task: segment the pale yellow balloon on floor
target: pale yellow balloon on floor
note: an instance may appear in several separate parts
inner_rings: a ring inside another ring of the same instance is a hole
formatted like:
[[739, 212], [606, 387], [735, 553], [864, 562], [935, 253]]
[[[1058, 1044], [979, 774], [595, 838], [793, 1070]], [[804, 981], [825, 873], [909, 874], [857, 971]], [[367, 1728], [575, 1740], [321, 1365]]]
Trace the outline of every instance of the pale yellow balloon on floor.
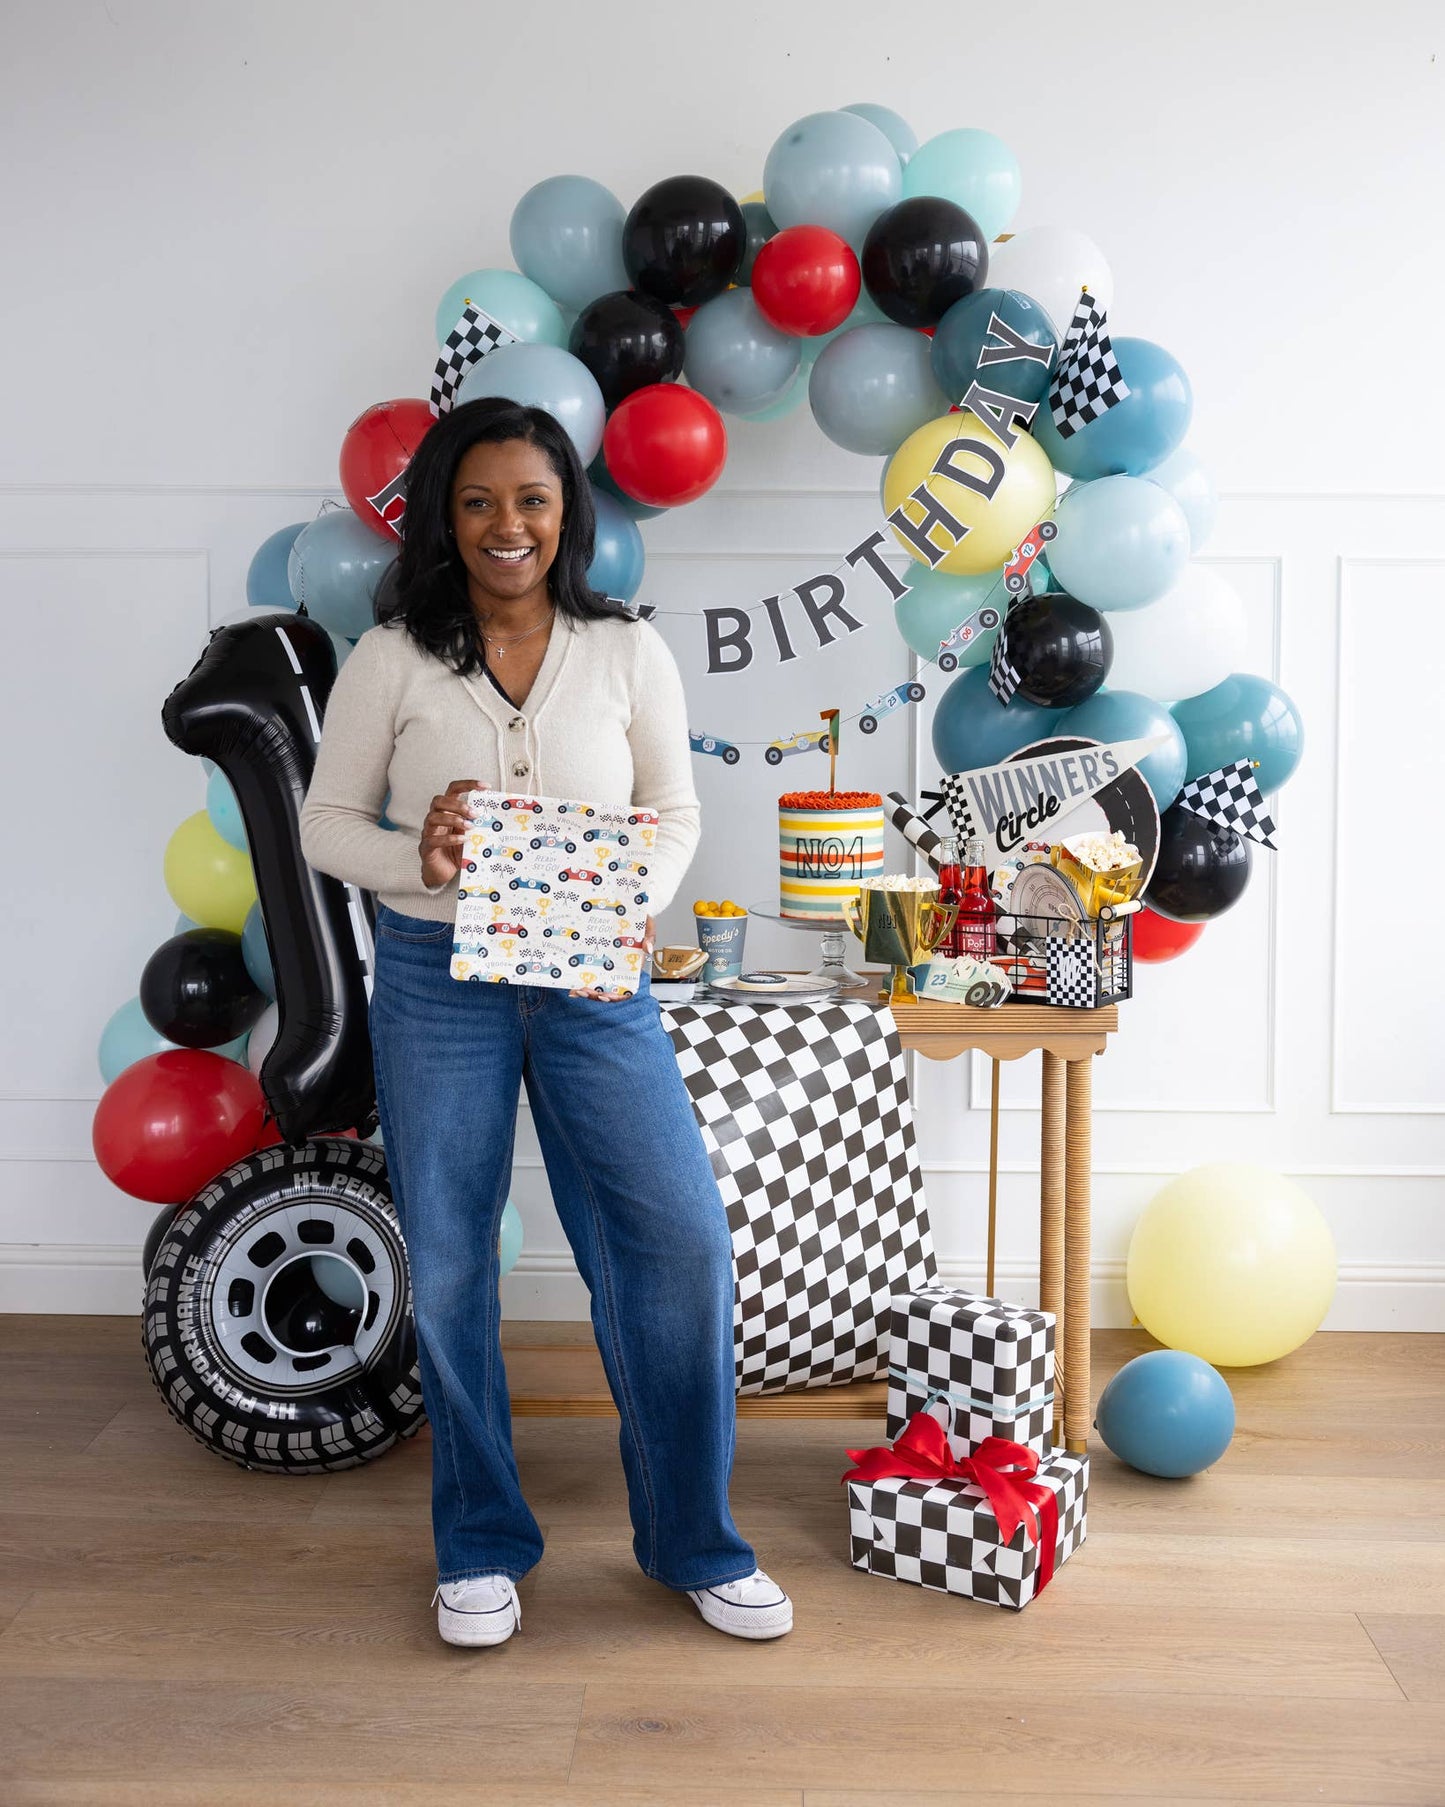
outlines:
[[232, 846], [215, 829], [205, 809], [183, 820], [171, 837], [164, 854], [164, 884], [177, 907], [201, 926], [227, 929], [239, 934], [257, 895], [249, 854]]
[[[1052, 512], [1056, 497], [1056, 479], [1048, 455], [1029, 434], [1020, 431], [1011, 447], [1006, 447], [982, 419], [969, 412], [943, 416], [922, 426], [903, 442], [888, 465], [884, 485], [884, 507], [889, 515], [901, 507], [912, 529], [889, 522], [903, 547], [924, 565], [951, 574], [977, 574], [1001, 567], [1034, 526]], [[919, 541], [926, 539], [941, 556], [935, 563]], [[928, 498], [910, 499], [922, 485]]]
[[1337, 1266], [1333, 1238], [1320, 1210], [1302, 1188], [1271, 1170], [1243, 1163], [1219, 1163], [1194, 1169], [1167, 1183], [1148, 1205], [1136, 1225], [1128, 1253], [1127, 1288], [1134, 1313], [1156, 1340], [1220, 1367], [1244, 1367], [1274, 1361], [1300, 1346], [1320, 1327], [1335, 1293]]

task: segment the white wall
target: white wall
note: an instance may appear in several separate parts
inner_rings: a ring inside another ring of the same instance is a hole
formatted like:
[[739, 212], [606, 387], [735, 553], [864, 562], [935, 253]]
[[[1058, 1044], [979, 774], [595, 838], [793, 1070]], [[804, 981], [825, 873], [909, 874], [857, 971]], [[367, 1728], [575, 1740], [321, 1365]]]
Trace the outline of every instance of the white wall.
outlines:
[[[1025, 166], [1023, 223], [1074, 223], [1102, 241], [1117, 273], [1114, 327], [1168, 344], [1194, 379], [1197, 448], [1227, 496], [1208, 555], [1238, 586], [1251, 612], [1253, 668], [1275, 673], [1306, 712], [1309, 754], [1278, 806], [1282, 855], [1260, 855], [1251, 893], [1180, 963], [1145, 969], [1096, 1082], [1096, 1258], [1100, 1312], [1127, 1322], [1120, 1270], [1132, 1219], [1163, 1175], [1232, 1153], [1297, 1175], [1331, 1217], [1343, 1267], [1335, 1325], [1436, 1328], [1445, 1320], [1438, 959], [1431, 940], [1441, 882], [1432, 763], [1445, 670], [1427, 635], [1441, 608], [1445, 471], [1434, 316], [1445, 273], [1431, 206], [1445, 170], [1434, 7], [1270, 6], [985, 9], [923, 0], [892, 15], [854, 0], [691, 10], [634, 0], [524, 12], [436, 5], [11, 3], [3, 94], [0, 537], [7, 775], [0, 1034], [0, 1306], [22, 1310], [138, 1310], [137, 1247], [153, 1212], [109, 1187], [89, 1155], [97, 1035], [175, 919], [159, 873], [168, 833], [204, 800], [201, 770], [164, 742], [158, 708], [216, 622], [240, 603], [246, 561], [263, 535], [335, 494], [335, 453], [346, 423], [371, 400], [425, 391], [435, 299], [461, 270], [506, 260], [510, 206], [540, 176], [586, 170], [627, 200], [661, 175], [695, 169], [746, 193], [776, 133], [802, 112], [865, 98], [895, 106], [925, 134], [969, 122], [1003, 133]], [[829, 446], [804, 414], [774, 426], [737, 425], [724, 485], [695, 507], [649, 526], [647, 599], [666, 607], [754, 600], [819, 568], [876, 524], [877, 465]], [[747, 679], [705, 676], [699, 622], [662, 622], [685, 672], [695, 724], [753, 739], [908, 671], [886, 604], [865, 633], [814, 657], [797, 683], [765, 665]], [[944, 1272], [973, 1276], [981, 1264], [987, 1091], [984, 1073], [924, 1063], [917, 1080], [921, 1143]], [[777, 776], [753, 754], [736, 770], [698, 761], [708, 831], [685, 897], [768, 896]], [[514, 1186], [528, 1247], [506, 1289], [514, 1314], [582, 1315], [581, 1296], [525, 1125]], [[1019, 1297], [1032, 1286], [1033, 1063], [1006, 1070], [1001, 1273]], [[847, 781], [908, 788], [930, 775], [928, 702], [843, 763]], [[808, 943], [754, 922], [752, 953], [796, 961]], [[663, 930], [689, 936], [684, 909]]]

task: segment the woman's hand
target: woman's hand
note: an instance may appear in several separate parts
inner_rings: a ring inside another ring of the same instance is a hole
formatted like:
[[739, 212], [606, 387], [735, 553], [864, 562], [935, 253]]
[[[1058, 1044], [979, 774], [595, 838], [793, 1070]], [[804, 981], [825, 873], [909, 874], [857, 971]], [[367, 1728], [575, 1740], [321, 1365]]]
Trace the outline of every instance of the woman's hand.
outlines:
[[435, 888], [455, 878], [462, 865], [461, 844], [472, 819], [465, 806], [464, 797], [467, 792], [482, 788], [477, 779], [458, 779], [451, 782], [444, 793], [435, 797], [424, 822], [419, 844], [422, 878], [427, 887]]
[[[632, 994], [596, 987], [573, 990], [569, 995], [607, 1002], [622, 1001]], [[646, 920], [643, 939], [644, 945], [644, 967], [650, 963], [656, 932], [654, 919], [649, 915]]]

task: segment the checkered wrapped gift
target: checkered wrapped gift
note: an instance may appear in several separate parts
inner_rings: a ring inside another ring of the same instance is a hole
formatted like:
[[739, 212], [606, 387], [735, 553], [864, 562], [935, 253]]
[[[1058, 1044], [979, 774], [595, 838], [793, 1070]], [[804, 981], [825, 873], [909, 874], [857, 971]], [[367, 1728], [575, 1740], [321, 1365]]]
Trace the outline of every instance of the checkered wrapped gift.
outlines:
[[893, 1297], [891, 1313], [886, 1435], [895, 1439], [917, 1412], [928, 1412], [943, 1424], [953, 1456], [968, 1456], [989, 1436], [1012, 1440], [1044, 1456], [1050, 1450], [1053, 1414], [1055, 1316], [937, 1284]]

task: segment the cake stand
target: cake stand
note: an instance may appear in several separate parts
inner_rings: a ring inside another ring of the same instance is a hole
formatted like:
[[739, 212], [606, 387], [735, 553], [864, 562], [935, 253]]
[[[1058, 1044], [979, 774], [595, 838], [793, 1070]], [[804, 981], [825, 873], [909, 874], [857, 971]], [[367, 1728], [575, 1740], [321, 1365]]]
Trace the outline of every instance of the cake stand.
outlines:
[[821, 942], [822, 962], [808, 977], [831, 982], [839, 991], [870, 990], [876, 988], [876, 980], [850, 971], [844, 960], [848, 936], [851, 932], [844, 917], [815, 917], [805, 921], [784, 916], [777, 905], [756, 904], [748, 906], [749, 914], [778, 923], [787, 928], [812, 932], [822, 931]]

